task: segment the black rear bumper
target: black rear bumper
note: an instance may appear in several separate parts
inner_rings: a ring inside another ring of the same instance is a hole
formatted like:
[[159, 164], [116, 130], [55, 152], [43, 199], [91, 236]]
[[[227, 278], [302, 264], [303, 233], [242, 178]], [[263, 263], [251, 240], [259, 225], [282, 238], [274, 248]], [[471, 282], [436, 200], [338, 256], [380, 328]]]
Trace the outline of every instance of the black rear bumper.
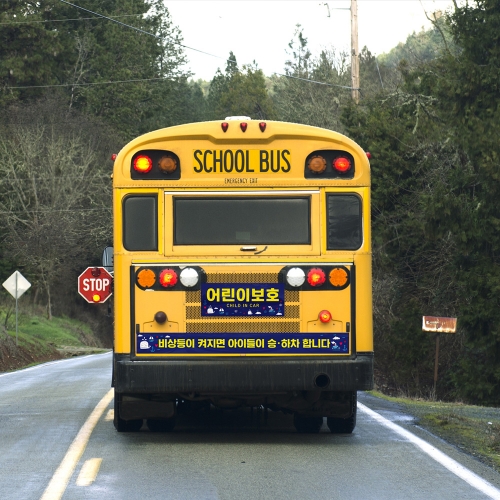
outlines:
[[231, 358], [147, 360], [131, 360], [129, 355], [117, 354], [114, 357], [113, 382], [116, 392], [133, 394], [176, 393], [254, 393], [269, 393], [293, 391], [344, 391], [371, 390], [373, 386], [373, 353], [358, 353], [355, 359], [254, 358]]

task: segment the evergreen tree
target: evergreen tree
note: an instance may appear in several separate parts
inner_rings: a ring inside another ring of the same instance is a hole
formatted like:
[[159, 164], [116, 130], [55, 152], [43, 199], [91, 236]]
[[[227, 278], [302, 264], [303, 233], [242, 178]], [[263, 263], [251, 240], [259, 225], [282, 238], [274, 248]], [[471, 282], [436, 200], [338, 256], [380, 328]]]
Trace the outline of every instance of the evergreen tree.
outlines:
[[267, 91], [265, 78], [263, 73], [256, 64], [245, 66], [239, 71], [235, 55], [230, 51], [225, 74], [218, 69], [210, 84], [207, 102], [209, 117], [213, 119], [222, 119], [227, 116], [249, 116], [255, 119], [272, 119], [274, 115], [273, 105]]
[[340, 118], [340, 111], [350, 97], [350, 90], [341, 86], [350, 86], [346, 54], [339, 54], [333, 49], [322, 51], [318, 57], [313, 57], [307, 46], [307, 40], [304, 36], [302, 28], [298, 25], [293, 38], [289, 45], [289, 51], [290, 59], [286, 62], [285, 73], [288, 76], [274, 77], [273, 97], [278, 119], [285, 121], [302, 123], [326, 128], [342, 132], [343, 128]]

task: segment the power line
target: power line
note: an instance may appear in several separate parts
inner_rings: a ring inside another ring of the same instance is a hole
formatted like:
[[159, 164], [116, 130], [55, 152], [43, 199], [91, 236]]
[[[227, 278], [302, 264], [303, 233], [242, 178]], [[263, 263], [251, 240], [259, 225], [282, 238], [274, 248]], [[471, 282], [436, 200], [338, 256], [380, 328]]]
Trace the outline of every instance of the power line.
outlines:
[[[80, 83], [74, 83], [43, 85], [13, 86], [7, 86], [1, 88], [8, 90], [36, 88], [49, 88], [86, 86], [105, 85], [113, 84], [168, 80], [168, 78], [162, 77], [145, 79], [135, 79], [114, 81], [102, 82]], [[95, 12], [64, 0], [59, 1], [69, 5], [120, 25], [155, 38], [160, 39], [158, 35], [127, 24], [107, 16]], [[355, 88], [351, 86], [327, 83], [282, 73], [275, 73], [276, 75], [310, 83], [349, 90], [362, 90], [359, 88]], [[172, 43], [186, 49], [195, 51], [218, 59], [225, 60], [224, 57], [209, 53], [180, 43], [170, 38]], [[238, 62], [233, 59], [225, 59], [229, 62]]]
[[169, 78], [163, 77], [155, 77], [157, 78], [141, 79], [137, 79], [123, 80], [102, 82], [80, 83], [74, 83], [43, 85], [14, 86], [4, 87], [2, 88], [9, 89], [17, 89], [40, 88], [45, 88], [66, 87], [89, 86], [104, 85], [122, 83], [154, 81], [164, 80], [168, 82]]
[[[110, 18], [101, 14], [89, 10], [75, 4], [71, 3], [66, 0], [59, 0], [64, 3], [98, 16], [121, 25], [156, 38], [161, 38], [153, 33], [149, 32], [143, 30]], [[320, 82], [290, 75], [278, 73], [274, 73], [277, 75], [304, 81], [317, 84], [334, 87], [347, 89], [354, 90], [361, 90], [358, 88], [356, 89], [352, 87], [348, 86], [334, 84], [330, 84], [325, 82]], [[176, 40], [170, 40], [175, 44], [187, 49], [191, 50], [213, 57], [224, 60], [226, 58], [197, 49], [185, 45], [175, 41]], [[233, 59], [227, 59], [228, 62], [233, 62], [237, 63], [237, 61]]]
[[109, 207], [103, 207], [101, 208], [91, 208], [85, 209], [87, 208], [63, 209], [50, 209], [52, 208], [44, 209], [31, 210], [11, 211], [0, 211], [0, 215], [12, 214], [33, 213], [41, 213], [64, 212], [81, 212], [102, 211], [100, 212], [113, 210]]
[[[42, 20], [20, 21], [2, 22], [0, 25], [8, 25], [29, 24], [57, 22], [80, 21], [85, 20], [91, 20], [95, 19], [100, 20], [100, 17], [86, 17], [82, 18], [66, 19], [46, 20]], [[127, 15], [109, 16], [113, 18], [134, 17], [141, 16], [144, 14], [129, 14]]]

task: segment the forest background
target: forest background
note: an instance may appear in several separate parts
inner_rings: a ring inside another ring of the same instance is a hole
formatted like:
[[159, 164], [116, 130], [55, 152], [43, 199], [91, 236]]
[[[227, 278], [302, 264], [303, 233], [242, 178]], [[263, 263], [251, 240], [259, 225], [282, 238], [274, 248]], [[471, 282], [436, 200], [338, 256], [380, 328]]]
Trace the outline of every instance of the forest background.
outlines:
[[[193, 81], [183, 68], [187, 59], [182, 46], [182, 34], [161, 0], [87, 0], [84, 7], [154, 35], [147, 35], [54, 0], [43, 1], [11, 0], [0, 5], [0, 283], [18, 268], [33, 284], [28, 300], [44, 306], [48, 317], [59, 315], [92, 319], [99, 329], [104, 327], [97, 317], [105, 312], [88, 307], [76, 293], [76, 277], [89, 265], [98, 265], [103, 247], [111, 243], [111, 155], [136, 136], [157, 128], [236, 115], [303, 123], [343, 132], [371, 152], [376, 382], [382, 390], [499, 406], [500, 394], [500, 0], [475, 0], [446, 14], [435, 13], [432, 30], [411, 34], [405, 43], [376, 58], [364, 47], [360, 59], [361, 99], [357, 106], [350, 98], [350, 56], [331, 47], [316, 54], [309, 52], [306, 36], [299, 25], [287, 49], [289, 57], [282, 75], [265, 76], [255, 63], [241, 64], [231, 51], [224, 69], [217, 71], [211, 82]], [[422, 315], [459, 317], [457, 334], [441, 336], [438, 395], [433, 387], [434, 337], [421, 331]]]

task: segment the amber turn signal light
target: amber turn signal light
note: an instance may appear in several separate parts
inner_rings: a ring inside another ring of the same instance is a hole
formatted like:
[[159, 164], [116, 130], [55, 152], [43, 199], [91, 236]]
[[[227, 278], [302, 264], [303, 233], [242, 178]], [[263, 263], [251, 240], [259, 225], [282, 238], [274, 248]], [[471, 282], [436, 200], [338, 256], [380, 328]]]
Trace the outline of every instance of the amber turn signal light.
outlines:
[[142, 269], [137, 275], [137, 283], [143, 288], [150, 288], [155, 284], [156, 280], [156, 274], [150, 269]]
[[158, 162], [158, 169], [164, 173], [170, 173], [174, 172], [177, 168], [177, 160], [169, 156], [162, 156]]
[[325, 171], [327, 162], [326, 161], [322, 156], [314, 156], [308, 160], [307, 167], [310, 171], [315, 173], [318, 174], [322, 173]]
[[330, 271], [329, 276], [329, 281], [332, 285], [336, 287], [340, 287], [345, 286], [347, 282], [349, 277], [347, 272], [345, 269], [341, 268], [334, 268]]

